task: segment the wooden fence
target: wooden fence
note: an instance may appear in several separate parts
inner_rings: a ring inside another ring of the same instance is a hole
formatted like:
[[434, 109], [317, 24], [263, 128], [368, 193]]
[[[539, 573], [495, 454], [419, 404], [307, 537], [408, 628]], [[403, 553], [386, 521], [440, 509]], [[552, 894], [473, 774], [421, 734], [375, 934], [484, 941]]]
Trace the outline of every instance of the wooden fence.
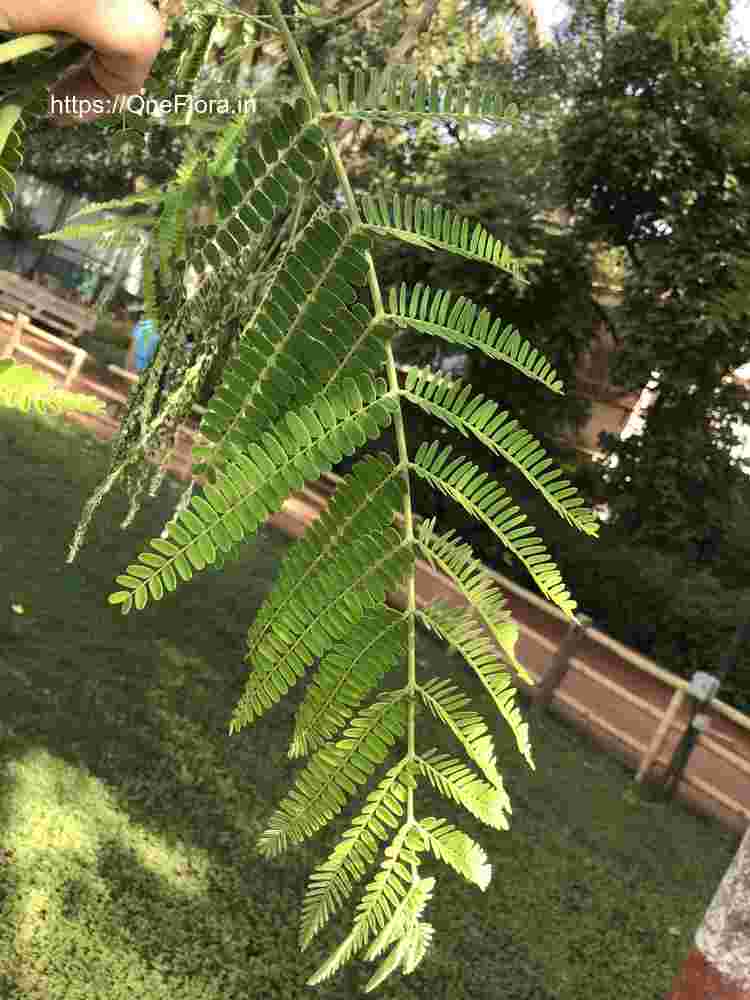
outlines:
[[[571, 669], [553, 695], [559, 712], [585, 728], [597, 741], [608, 746], [635, 768], [636, 783], [663, 775], [690, 722], [692, 697], [687, 692], [689, 682], [593, 627], [582, 629], [576, 650], [570, 658]], [[715, 698], [701, 710], [705, 718], [704, 730], [698, 735], [679, 789], [680, 796], [696, 807], [715, 816], [742, 834], [750, 821], [750, 717]], [[508, 596], [517, 595], [528, 609], [537, 609], [547, 620], [558, 622], [557, 637], [547, 626], [542, 633], [537, 623], [524, 622], [521, 608], [517, 612], [523, 645], [524, 637], [547, 651], [548, 657], [553, 656], [570, 625], [558, 608], [500, 574], [489, 571]], [[543, 673], [526, 663], [530, 673], [539, 678]], [[711, 663], [704, 668], [711, 673]]]
[[[634, 768], [636, 783], [665, 771], [690, 721], [691, 696], [687, 692], [688, 682], [591, 626], [578, 629], [574, 642], [569, 634], [570, 623], [554, 605], [498, 573], [488, 570], [503, 590], [520, 631], [518, 657], [536, 682], [545, 677], [549, 689], [549, 669], [557, 654], [557, 680], [547, 692], [554, 710], [587, 732], [603, 747], [617, 754]], [[706, 724], [700, 733], [676, 793], [698, 810], [712, 815], [742, 834], [750, 821], [750, 718], [715, 698], [704, 709]], [[84, 388], [124, 406], [128, 396], [94, 380], [80, 379], [83, 364], [93, 360], [84, 350], [33, 327], [25, 315], [10, 317], [0, 312], [7, 340], [0, 357], [8, 358], [18, 353], [60, 375], [66, 388], [79, 380]], [[273, 521], [286, 532], [298, 536], [321, 511], [340, 479], [332, 474], [293, 496]], [[424, 562], [417, 561], [417, 596], [421, 606], [439, 597], [457, 605], [466, 601], [452, 583]], [[180, 428], [180, 441], [170, 470], [183, 479], [191, 478], [191, 443], [198, 434], [198, 427], [186, 424]], [[67, 365], [21, 342], [30, 335], [55, 348], [58, 354], [70, 354]], [[107, 371], [127, 383], [137, 382], [137, 376], [111, 364]], [[560, 647], [567, 651], [565, 669], [560, 670]], [[518, 679], [518, 686], [532, 696], [535, 691]], [[390, 595], [394, 604], [403, 604], [403, 594]], [[193, 407], [198, 417], [206, 410]]]
[[[9, 359], [18, 354], [30, 359], [62, 376], [64, 388], [69, 388], [79, 374], [84, 363], [90, 357], [86, 351], [71, 344], [32, 325], [29, 316], [19, 312], [16, 316], [0, 310], [0, 320], [11, 324], [12, 330], [4, 348], [0, 354], [0, 359]], [[23, 334], [30, 335], [71, 356], [67, 364], [59, 362], [22, 342]]]

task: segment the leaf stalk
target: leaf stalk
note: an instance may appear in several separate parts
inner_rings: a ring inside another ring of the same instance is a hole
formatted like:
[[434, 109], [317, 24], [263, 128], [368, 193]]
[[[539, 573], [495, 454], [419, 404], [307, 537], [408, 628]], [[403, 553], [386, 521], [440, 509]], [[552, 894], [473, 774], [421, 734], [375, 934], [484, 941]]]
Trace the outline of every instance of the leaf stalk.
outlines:
[[[410, 760], [415, 759], [417, 682], [416, 677], [416, 600], [415, 569], [411, 568], [406, 586], [408, 618], [407, 653], [407, 688], [409, 695], [407, 731], [407, 755]], [[268, 8], [284, 40], [288, 53], [314, 114], [320, 116], [322, 109], [319, 94], [293, 35], [290, 30], [277, 0], [267, 0]], [[415, 543], [408, 450], [402, 410], [399, 403], [399, 409], [394, 412], [393, 423], [400, 466], [403, 468], [404, 490], [403, 502], [404, 536], [413, 551]], [[363, 222], [347, 172], [334, 139], [328, 134], [326, 138], [333, 166], [354, 225], [362, 226]], [[372, 296], [376, 321], [385, 315], [382, 293], [372, 257], [368, 251], [368, 285]], [[386, 347], [386, 373], [390, 391], [400, 398], [400, 390], [395, 360], [390, 343]], [[414, 823], [414, 792], [410, 786], [407, 801], [407, 823]]]

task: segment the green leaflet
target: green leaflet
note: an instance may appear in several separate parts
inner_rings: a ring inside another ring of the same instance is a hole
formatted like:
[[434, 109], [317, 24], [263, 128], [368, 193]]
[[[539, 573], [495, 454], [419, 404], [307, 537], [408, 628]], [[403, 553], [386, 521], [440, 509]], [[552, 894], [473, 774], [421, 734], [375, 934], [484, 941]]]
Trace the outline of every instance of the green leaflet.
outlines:
[[409, 937], [407, 949], [401, 961], [401, 967], [405, 976], [411, 974], [424, 958], [430, 946], [435, 929], [429, 924], [417, 918], [409, 931]]
[[350, 634], [368, 610], [383, 603], [386, 593], [397, 586], [410, 569], [414, 557], [410, 546], [396, 530], [390, 529], [354, 540], [345, 552], [332, 562], [318, 575], [314, 586], [305, 590], [299, 614], [288, 614], [246, 659], [254, 666], [233, 719], [233, 727], [238, 728], [253, 721], [284, 695], [316, 657], [321, 657], [338, 641]]
[[[163, 276], [172, 278], [171, 269], [174, 261], [184, 258], [187, 249], [186, 230], [188, 216], [197, 199], [197, 185], [205, 170], [203, 155], [188, 151], [179, 168], [174, 182], [164, 190], [152, 188], [118, 199], [86, 205], [71, 217], [76, 220], [96, 212], [111, 211], [139, 205], [152, 205], [160, 207], [158, 215], [149, 214], [117, 216], [91, 223], [76, 221], [60, 230], [42, 237], [46, 239], [96, 239], [101, 243], [103, 238], [111, 245], [128, 245], [125, 241], [129, 235], [137, 244], [139, 235], [153, 231], [153, 249]], [[144, 268], [144, 296], [152, 319], [158, 311], [153, 295], [153, 279], [147, 278]]]
[[[470, 709], [471, 700], [464, 694], [449, 680], [434, 678], [418, 686], [418, 696], [436, 718], [443, 722], [462, 746], [471, 760], [477, 765], [491, 785], [499, 790], [503, 788], [502, 780], [498, 772], [493, 740], [481, 716]], [[422, 759], [429, 759], [426, 754]]]
[[[345, 454], [351, 454], [356, 446], [351, 434], [357, 428], [364, 438], [377, 435], [390, 421], [395, 399], [387, 394], [385, 384], [363, 376], [348, 395], [344, 390], [305, 412], [303, 421], [292, 412], [275, 434], [265, 434], [260, 445], [254, 445], [246, 455], [240, 453], [223, 469], [223, 477], [214, 484], [204, 486], [204, 496], [193, 496], [189, 507], [167, 526], [175, 551], [171, 557], [146, 553], [150, 558], [139, 557], [144, 566], [117, 579], [127, 589], [109, 597], [111, 602], [121, 604], [123, 613], [144, 607], [149, 599], [148, 580], [164, 576], [166, 566], [177, 569], [183, 579], [189, 579], [193, 569], [200, 571], [216, 559], [217, 548], [228, 552], [234, 544], [255, 531], [270, 514], [280, 509], [288, 494], [300, 487], [306, 478], [317, 479]], [[372, 426], [362, 431], [362, 414], [372, 417]], [[336, 412], [336, 419], [330, 424], [327, 415]], [[299, 426], [307, 427], [304, 438], [299, 433]]]
[[412, 243], [425, 248], [442, 249], [477, 262], [487, 263], [510, 274], [518, 281], [524, 281], [520, 264], [513, 256], [508, 247], [495, 238], [479, 223], [471, 224], [468, 219], [423, 198], [416, 199], [411, 195], [401, 196], [396, 192], [390, 201], [382, 193], [377, 196], [365, 195], [362, 200], [364, 216], [372, 231], [381, 236]]
[[[262, 430], [273, 425], [294, 400], [297, 407], [326, 394], [348, 377], [378, 367], [384, 359], [382, 342], [370, 334], [372, 316], [357, 300], [356, 286], [365, 281], [367, 238], [350, 226], [344, 216], [334, 212], [327, 218], [313, 223], [277, 275], [252, 323], [244, 330], [235, 356], [201, 423], [201, 431], [211, 443], [202, 456], [207, 466], [219, 462], [232, 447], [246, 448]], [[317, 392], [305, 391], [304, 386], [312, 382]]]
[[156, 221], [154, 217], [149, 215], [141, 215], [122, 218], [110, 218], [91, 223], [82, 223], [70, 225], [53, 233], [46, 234], [39, 239], [52, 240], [84, 240], [124, 232], [135, 232], [150, 228], [155, 225]]
[[414, 784], [409, 779], [410, 770], [406, 758], [402, 759], [390, 769], [374, 791], [369, 794], [363, 808], [328, 859], [316, 868], [310, 877], [307, 893], [303, 904], [300, 931], [300, 946], [304, 950], [353, 891], [354, 886], [377, 856], [378, 842], [387, 839], [389, 829], [398, 825], [403, 815], [408, 786]]
[[68, 218], [77, 219], [87, 215], [124, 208], [129, 208], [135, 205], [148, 205], [161, 203], [164, 197], [164, 191], [160, 188], [149, 188], [118, 199], [101, 202], [92, 202], [83, 206]]
[[562, 581], [561, 575], [541, 539], [534, 534], [534, 526], [524, 524], [527, 519], [517, 506], [508, 506], [513, 502], [507, 491], [460, 455], [451, 459], [452, 446], [441, 447], [437, 441], [428, 445], [422, 443], [411, 465], [416, 474], [425, 479], [460, 504], [473, 516], [487, 525], [519, 559], [526, 567], [544, 595], [554, 602], [571, 618], [576, 605]]
[[336, 734], [390, 669], [400, 662], [407, 649], [407, 623], [405, 615], [384, 607], [376, 607], [362, 617], [346, 636], [324, 656], [297, 712], [290, 756], [302, 756], [319, 747]]
[[331, 114], [337, 117], [391, 123], [425, 118], [488, 122], [495, 124], [509, 124], [517, 118], [518, 108], [513, 104], [504, 105], [500, 94], [478, 86], [466, 89], [453, 86], [449, 81], [445, 86], [436, 75], [432, 79], [417, 77], [405, 67], [388, 67], [385, 71], [357, 69], [353, 74], [339, 74], [338, 87], [329, 84], [325, 94], [326, 104]]
[[435, 531], [435, 518], [420, 523], [417, 533], [418, 545], [423, 556], [435, 567], [452, 579], [494, 638], [512, 669], [526, 683], [531, 685], [535, 682], [515, 656], [515, 648], [518, 638], [518, 629], [508, 609], [502, 591], [487, 570], [474, 556], [470, 546], [459, 539], [452, 530], [440, 536]]
[[[38, 63], [30, 71], [21, 66], [19, 58], [14, 60], [13, 67], [13, 84], [4, 95], [4, 99], [0, 109], [0, 230], [6, 226], [13, 209], [11, 198], [16, 189], [15, 175], [23, 163], [23, 134], [26, 129], [28, 117], [45, 108], [47, 101], [47, 93], [44, 83], [54, 78], [55, 66], [60, 73], [61, 53], [45, 59], [48, 68], [53, 67], [53, 76]], [[66, 53], [62, 52], [62, 65], [66, 67], [75, 56], [74, 48], [79, 57], [87, 48], [81, 44], [76, 44]], [[23, 46], [23, 38], [17, 38], [8, 45]]]
[[259, 841], [259, 849], [269, 858], [282, 852], [292, 843], [299, 843], [326, 824], [344, 807], [349, 796], [371, 776], [377, 766], [383, 763], [396, 739], [403, 735], [406, 723], [406, 709], [403, 691], [385, 693], [373, 704], [354, 717], [340, 739], [333, 746], [318, 751], [298, 776], [293, 789], [270, 818], [269, 826]]
[[418, 282], [411, 290], [403, 282], [399, 289], [391, 288], [388, 297], [389, 309], [388, 318], [403, 326], [410, 326], [419, 331], [465, 347], [478, 349], [490, 357], [506, 362], [528, 377], [540, 382], [557, 394], [563, 394], [563, 384], [552, 364], [513, 328], [511, 324], [503, 325], [500, 319], [492, 320], [491, 314], [461, 295], [454, 301], [450, 291], [434, 290]]
[[408, 400], [456, 429], [464, 435], [471, 433], [492, 452], [503, 457], [516, 467], [533, 486], [542, 494], [553, 509], [570, 524], [589, 535], [598, 535], [599, 523], [594, 513], [585, 507], [576, 487], [572, 486], [569, 480], [559, 480], [563, 470], [553, 467], [553, 461], [535, 438], [510, 418], [508, 411], [500, 411], [499, 405], [481, 395], [472, 396], [471, 386], [425, 369], [409, 367], [404, 395]]
[[414, 880], [406, 895], [391, 914], [383, 928], [367, 950], [364, 957], [371, 960], [379, 956], [385, 948], [392, 946], [391, 952], [385, 957], [376, 971], [365, 986], [364, 991], [369, 994], [400, 966], [407, 975], [419, 962], [424, 953], [415, 954], [422, 936], [420, 932], [424, 926], [419, 919], [431, 897], [435, 882], [434, 878]]
[[377, 457], [368, 456], [354, 466], [351, 474], [342, 480], [327, 508], [298, 541], [294, 543], [284, 561], [278, 577], [248, 633], [248, 649], [251, 656], [266, 632], [285, 616], [300, 614], [298, 603], [306, 587], [313, 583], [316, 575], [333, 555], [361, 535], [383, 530], [391, 524], [402, 499], [403, 481], [388, 455], [381, 454]]
[[[410, 847], [406, 847], [407, 838], [413, 833], [413, 827], [407, 823], [402, 826], [385, 852], [386, 856], [376, 876], [368, 886], [358, 908], [352, 932], [308, 981], [308, 985], [315, 985], [334, 974], [338, 969], [366, 946], [371, 939], [385, 924], [404, 911], [401, 905], [413, 887], [409, 874], [404, 866], [404, 862], [417, 864], [417, 852], [425, 849], [420, 837]], [[403, 960], [406, 951], [402, 951], [398, 959]]]
[[80, 62], [91, 50], [82, 42], [58, 45], [56, 37], [45, 34], [32, 34], [17, 37], [3, 44], [3, 62], [9, 69], [8, 73], [4, 72], [1, 87], [3, 100], [0, 106], [0, 228], [5, 227], [12, 211], [11, 196], [16, 189], [15, 175], [23, 163], [23, 134], [26, 129], [28, 119], [37, 114], [45, 114], [48, 106], [48, 86], [55, 82], [66, 70]]
[[185, 189], [167, 192], [163, 201], [161, 214], [159, 218], [157, 237], [159, 256], [159, 267], [164, 277], [168, 277], [173, 260], [181, 258], [185, 252], [185, 232], [186, 218], [194, 198], [194, 191], [189, 187]]
[[427, 846], [435, 856], [452, 867], [468, 881], [475, 883], [484, 891], [491, 881], [491, 867], [482, 848], [467, 835], [442, 819], [430, 817], [419, 821], [419, 832], [424, 836]]
[[523, 721], [520, 711], [514, 702], [515, 690], [505, 666], [499, 660], [486, 633], [472, 615], [460, 609], [434, 604], [418, 613], [422, 622], [456, 648], [475, 672], [514, 734], [520, 752], [531, 768], [535, 768], [531, 752], [527, 724]]
[[203, 14], [197, 21], [191, 33], [189, 46], [183, 50], [177, 69], [177, 81], [184, 86], [192, 84], [205, 60], [212, 43], [212, 36], [219, 21], [218, 14]]
[[143, 276], [142, 289], [145, 317], [155, 323], [157, 330], [161, 322], [161, 317], [158, 292], [158, 280], [151, 246], [145, 248], [142, 259], [142, 270]]
[[263, 234], [278, 212], [284, 209], [299, 190], [301, 184], [308, 182], [314, 175], [317, 165], [325, 160], [324, 137], [319, 127], [311, 123], [309, 105], [302, 98], [293, 105], [284, 103], [281, 110], [260, 133], [256, 146], [237, 162], [234, 175], [223, 177], [218, 199], [221, 220], [197, 242], [191, 264], [200, 274], [209, 267], [215, 271], [234, 268], [234, 258]]
[[210, 175], [224, 177], [231, 173], [234, 161], [240, 146], [246, 135], [250, 121], [250, 115], [248, 111], [235, 117], [218, 136], [208, 168]]
[[416, 762], [419, 770], [445, 798], [463, 806], [478, 819], [487, 825], [499, 830], [507, 830], [509, 826], [506, 814], [511, 812], [510, 801], [502, 784], [496, 785], [488, 783], [475, 775], [473, 771], [457, 759], [433, 749], [421, 755]]

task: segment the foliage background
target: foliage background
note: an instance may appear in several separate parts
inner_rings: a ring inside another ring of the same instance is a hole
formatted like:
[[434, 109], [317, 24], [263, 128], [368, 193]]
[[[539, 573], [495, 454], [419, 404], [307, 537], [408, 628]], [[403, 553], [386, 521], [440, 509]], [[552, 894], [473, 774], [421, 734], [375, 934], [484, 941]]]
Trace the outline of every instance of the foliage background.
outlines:
[[[338, 71], [382, 65], [394, 55], [423, 69], [436, 65], [453, 80], [485, 79], [522, 108], [518, 127], [500, 134], [463, 126], [340, 127], [358, 189], [396, 188], [444, 201], [478, 219], [529, 261], [530, 287], [521, 290], [506, 276], [399, 244], [377, 261], [386, 286], [404, 281], [456, 288], [515, 326], [554, 362], [569, 391], [555, 398], [483, 358], [471, 358], [464, 374], [477, 390], [502, 401], [566, 467], [590, 500], [608, 504], [612, 516], [598, 543], [568, 533], [497, 460], [489, 470], [510, 477], [518, 500], [541, 529], [582, 607], [613, 635], [681, 675], [714, 669], [750, 596], [743, 567], [750, 552], [750, 491], [747, 478], [730, 457], [736, 419], [748, 419], [749, 398], [722, 379], [750, 356], [749, 259], [750, 67], [746, 52], [728, 42], [726, 5], [674, 4], [667, 8], [642, 0], [576, 0], [552, 37], [544, 39], [529, 9], [486, 0], [447, 0], [408, 8], [389, 0], [336, 22], [340, 7], [293, 8], [311, 66], [322, 80], [335, 83]], [[171, 178], [187, 148], [186, 130], [130, 121], [61, 130], [37, 122], [28, 140], [30, 170], [97, 199], [123, 195], [139, 184], [164, 184]], [[596, 324], [604, 321], [618, 343], [610, 378], [624, 390], [639, 391], [655, 369], [661, 373], [660, 395], [642, 437], [602, 442], [617, 466], [604, 473], [564, 444], [590, 413], [590, 402], [576, 391], [575, 371]], [[234, 4], [238, 16], [219, 32], [195, 87], [204, 96], [253, 93], [261, 121], [294, 86], [294, 79], [255, 3]], [[147, 87], [149, 96], [173, 94], [180, 47], [202, 23], [198, 4], [187, 5]], [[624, 254], [622, 303], [604, 308], [592, 292], [592, 282], [601, 271], [603, 246]], [[472, 539], [490, 564], [528, 584], [491, 536], [446, 509], [440, 513]], [[721, 696], [740, 709], [750, 705], [750, 651], [745, 649]], [[451, 357], [422, 337], [400, 337], [398, 357], [439, 366]], [[428, 416], [412, 413], [412, 442], [436, 430]], [[198, 148], [210, 148], [216, 133], [204, 130], [189, 137]], [[421, 17], [421, 30], [404, 49], [412, 17]], [[688, 39], [697, 29], [696, 43], [673, 50], [673, 38]], [[426, 494], [420, 500], [422, 514], [432, 514]], [[251, 120], [245, 142], [253, 142], [256, 130]]]

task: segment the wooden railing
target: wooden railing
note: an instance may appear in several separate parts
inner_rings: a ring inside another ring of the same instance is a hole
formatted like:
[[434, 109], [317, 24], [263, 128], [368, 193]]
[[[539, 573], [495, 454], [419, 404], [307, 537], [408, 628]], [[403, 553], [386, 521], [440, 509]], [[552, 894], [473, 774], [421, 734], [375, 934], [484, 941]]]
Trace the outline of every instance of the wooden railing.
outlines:
[[[650, 773], [667, 769], [671, 754], [690, 723], [688, 682], [595, 628], [580, 628], [577, 648], [569, 654], [569, 668], [553, 694], [553, 707], [597, 740], [626, 759], [634, 768], [636, 782], [642, 782]], [[750, 822], [750, 717], [715, 698], [704, 709], [710, 724], [699, 736], [677, 793], [701, 810], [712, 814], [741, 833]], [[499, 573], [487, 569], [509, 599], [520, 631], [519, 658], [536, 681], [542, 679], [571, 625], [559, 608]], [[20, 354], [60, 375], [66, 388], [79, 378], [83, 364], [94, 360], [85, 351], [33, 327], [27, 316], [8, 317], [0, 313], [0, 320], [6, 319], [6, 342], [1, 358]], [[286, 521], [276, 523], [298, 535], [309, 521], [318, 515], [342, 479], [331, 474], [301, 491], [287, 506]], [[438, 597], [456, 604], [467, 603], [452, 582], [422, 561], [417, 562], [417, 595], [420, 606]], [[191, 447], [199, 428], [185, 424], [180, 429], [174, 473], [186, 480], [192, 476]], [[67, 365], [46, 356], [21, 341], [30, 334], [71, 357]], [[127, 394], [87, 378], [85, 387], [119, 405], [127, 405]], [[113, 364], [106, 369], [127, 384], [136, 382], [139, 376]], [[395, 604], [403, 603], [404, 594], [389, 595]], [[518, 686], [533, 695], [533, 690], [518, 679]], [[206, 410], [197, 405], [193, 409], [200, 418]]]
[[[27, 315], [19, 312], [16, 316], [0, 310], [0, 320], [12, 323], [12, 334], [0, 356], [3, 360], [12, 358], [14, 354], [21, 354], [64, 377], [63, 386], [68, 389], [80, 372], [86, 360], [90, 357], [86, 351], [71, 344], [34, 326]], [[65, 365], [50, 358], [32, 348], [27, 344], [21, 343], [25, 333], [54, 346], [56, 350], [60, 350], [71, 355], [69, 363]]]

